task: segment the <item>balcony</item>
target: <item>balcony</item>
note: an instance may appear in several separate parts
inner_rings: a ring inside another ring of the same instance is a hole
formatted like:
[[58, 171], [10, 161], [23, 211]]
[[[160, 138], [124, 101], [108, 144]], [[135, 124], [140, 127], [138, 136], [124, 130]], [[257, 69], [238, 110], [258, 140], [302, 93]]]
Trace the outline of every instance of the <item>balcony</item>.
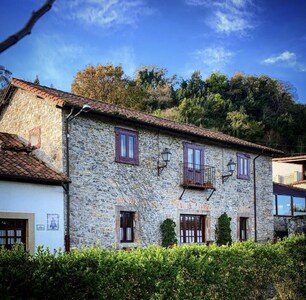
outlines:
[[183, 166], [182, 183], [181, 185], [185, 188], [211, 189], [215, 189], [215, 167], [213, 167], [205, 165], [200, 165], [189, 163], [184, 163]]

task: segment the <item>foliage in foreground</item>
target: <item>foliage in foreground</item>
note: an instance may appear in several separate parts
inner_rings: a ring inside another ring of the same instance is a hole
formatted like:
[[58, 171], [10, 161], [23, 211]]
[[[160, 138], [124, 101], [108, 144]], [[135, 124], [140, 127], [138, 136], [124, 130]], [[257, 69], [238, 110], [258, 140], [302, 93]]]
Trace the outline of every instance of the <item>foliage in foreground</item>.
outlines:
[[37, 254], [33, 256], [24, 252], [19, 246], [12, 251], [0, 250], [0, 293], [2, 299], [133, 299], [256, 299], [266, 299], [270, 297], [274, 299], [302, 299], [306, 292], [306, 238], [302, 236], [296, 236], [274, 244], [257, 244], [253, 242], [235, 243], [231, 246], [178, 246], [170, 249], [154, 246], [144, 249], [137, 249], [130, 251], [105, 250], [95, 247], [72, 252], [68, 254], [60, 252], [55, 255], [46, 250], [40, 249]]

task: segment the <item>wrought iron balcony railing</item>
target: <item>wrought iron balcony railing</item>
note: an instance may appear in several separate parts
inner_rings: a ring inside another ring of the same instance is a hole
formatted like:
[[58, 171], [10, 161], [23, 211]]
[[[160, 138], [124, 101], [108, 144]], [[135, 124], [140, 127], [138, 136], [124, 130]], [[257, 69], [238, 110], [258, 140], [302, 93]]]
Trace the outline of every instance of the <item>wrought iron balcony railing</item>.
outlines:
[[201, 165], [190, 163], [183, 163], [183, 167], [182, 184], [183, 187], [192, 187], [204, 189], [214, 189], [215, 187], [215, 167], [213, 167], [206, 165]]

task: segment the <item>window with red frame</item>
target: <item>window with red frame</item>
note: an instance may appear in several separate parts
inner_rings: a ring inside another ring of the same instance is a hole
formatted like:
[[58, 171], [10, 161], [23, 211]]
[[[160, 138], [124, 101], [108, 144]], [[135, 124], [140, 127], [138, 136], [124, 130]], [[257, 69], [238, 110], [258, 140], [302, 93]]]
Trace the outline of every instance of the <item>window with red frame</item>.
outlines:
[[133, 227], [134, 221], [134, 212], [120, 212], [120, 242], [124, 243], [125, 242], [133, 242], [134, 240], [134, 225]]
[[125, 163], [138, 165], [139, 163], [139, 146], [138, 133], [135, 131], [130, 130], [121, 128], [115, 128], [116, 140], [115, 161]]
[[250, 180], [250, 155], [247, 154], [237, 153], [237, 178], [240, 179]]
[[8, 249], [11, 249], [13, 245], [17, 243], [21, 243], [26, 244], [26, 220], [18, 219], [0, 219], [0, 246], [3, 246]]
[[203, 243], [205, 240], [205, 226], [204, 219], [205, 221], [205, 216], [201, 215], [181, 215], [180, 218], [180, 242], [183, 243]]

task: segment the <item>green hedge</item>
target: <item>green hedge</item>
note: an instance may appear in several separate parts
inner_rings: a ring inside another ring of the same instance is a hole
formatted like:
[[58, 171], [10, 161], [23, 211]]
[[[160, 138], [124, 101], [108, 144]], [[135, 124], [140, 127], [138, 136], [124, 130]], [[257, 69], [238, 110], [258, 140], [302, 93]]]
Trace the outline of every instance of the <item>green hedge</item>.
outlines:
[[130, 251], [105, 250], [95, 247], [84, 249], [66, 254], [61, 252], [54, 255], [48, 251], [41, 249], [34, 255], [30, 255], [24, 252], [20, 246], [11, 251], [0, 249], [0, 299], [179, 299], [266, 299], [270, 297], [274, 299], [304, 299], [306, 292], [306, 238], [302, 236], [296, 236], [274, 244], [257, 244], [253, 242], [235, 243], [231, 246], [200, 246], [196, 245], [178, 246], [170, 249], [154, 246], [143, 249], [137, 249]]

